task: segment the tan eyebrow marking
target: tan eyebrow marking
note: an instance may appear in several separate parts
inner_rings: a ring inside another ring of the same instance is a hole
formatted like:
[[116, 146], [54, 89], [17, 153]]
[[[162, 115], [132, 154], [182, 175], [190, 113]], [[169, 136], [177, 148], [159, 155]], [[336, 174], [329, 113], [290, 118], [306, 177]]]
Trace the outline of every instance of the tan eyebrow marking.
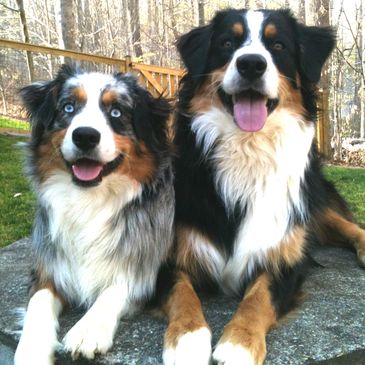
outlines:
[[118, 94], [114, 91], [109, 91], [111, 90], [104, 92], [101, 99], [102, 99], [102, 103], [105, 105], [109, 105], [116, 101], [118, 98]]
[[80, 86], [81, 87], [77, 87], [72, 90], [72, 94], [78, 102], [82, 104], [82, 103], [86, 103], [87, 99], [87, 94], [84, 88]]
[[269, 23], [265, 28], [264, 33], [265, 37], [270, 38], [270, 37], [274, 37], [277, 33], [277, 29], [275, 25], [271, 23]]
[[242, 36], [244, 32], [244, 28], [242, 24], [243, 23], [237, 22], [233, 24], [232, 29], [233, 33], [238, 36]]

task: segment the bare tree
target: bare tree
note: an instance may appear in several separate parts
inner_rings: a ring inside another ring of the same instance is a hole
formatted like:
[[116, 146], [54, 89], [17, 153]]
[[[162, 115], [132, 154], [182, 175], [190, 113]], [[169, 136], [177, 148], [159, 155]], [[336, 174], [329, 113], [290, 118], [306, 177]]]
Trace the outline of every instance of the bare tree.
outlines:
[[306, 0], [299, 0], [298, 14], [298, 18], [304, 25], [306, 21], [305, 1]]
[[360, 37], [358, 56], [359, 60], [358, 63], [361, 69], [361, 74], [360, 93], [360, 138], [365, 138], [365, 69], [364, 65], [365, 55], [365, 30], [364, 9], [364, 5], [362, 0], [360, 3], [360, 15], [359, 26], [360, 30], [359, 33]]
[[75, 50], [79, 50], [79, 44], [78, 42], [79, 38], [78, 25], [77, 27], [78, 22], [78, 18], [77, 5], [76, 0], [61, 0], [60, 3], [61, 16], [62, 32], [63, 42], [66, 49]]
[[128, 0], [128, 7], [130, 15], [131, 22], [132, 42], [133, 50], [134, 48], [135, 57], [140, 58], [142, 58], [143, 54], [141, 42], [141, 28], [140, 24], [139, 7], [139, 0]]
[[198, 22], [199, 26], [203, 26], [205, 23], [205, 18], [204, 11], [205, 1], [203, 0], [198, 0]]
[[[25, 13], [24, 5], [23, 0], [17, 0], [17, 4], [19, 9], [20, 20], [21, 22], [24, 39], [25, 43], [30, 43], [30, 39], [29, 34], [27, 21]], [[35, 78], [34, 73], [34, 65], [33, 58], [31, 52], [27, 51], [26, 52], [26, 57], [28, 69], [28, 74], [30, 82], [33, 82]]]
[[[306, 10], [306, 20], [307, 24], [312, 25], [323, 27], [328, 27], [330, 24], [330, 13], [329, 0], [312, 0], [308, 2], [308, 7]], [[324, 101], [322, 105], [328, 105], [329, 91], [329, 64], [328, 60], [324, 66], [323, 65], [321, 79], [318, 86], [322, 89], [322, 97]], [[332, 151], [330, 142], [331, 138], [329, 131], [329, 125], [326, 125], [323, 130], [325, 134], [323, 139], [324, 143], [323, 150], [325, 155], [329, 158], [331, 158]], [[322, 110], [322, 112], [327, 120], [329, 110]]]

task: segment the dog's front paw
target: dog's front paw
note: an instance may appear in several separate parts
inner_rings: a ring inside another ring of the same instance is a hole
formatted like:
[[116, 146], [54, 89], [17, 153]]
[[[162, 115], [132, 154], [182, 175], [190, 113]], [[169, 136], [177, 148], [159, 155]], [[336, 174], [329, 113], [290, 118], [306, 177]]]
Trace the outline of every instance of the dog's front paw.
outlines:
[[251, 353], [244, 347], [240, 345], [235, 345], [229, 342], [223, 342], [219, 343], [213, 353], [213, 358], [218, 365], [258, 365]]
[[73, 359], [77, 359], [80, 355], [89, 359], [93, 359], [96, 354], [104, 354], [111, 348], [113, 344], [114, 330], [104, 323], [102, 321], [96, 322], [86, 318], [83, 318], [73, 326], [66, 335], [63, 340], [64, 349], [68, 352], [70, 352]]
[[58, 344], [56, 340], [49, 343], [46, 341], [39, 341], [36, 335], [32, 338], [27, 338], [23, 337], [20, 341], [16, 350], [14, 358], [14, 365], [54, 365], [54, 351]]
[[[211, 332], [207, 327], [203, 327], [197, 330], [185, 333], [176, 338], [171, 327], [170, 327], [165, 337], [165, 348], [164, 346], [163, 359], [164, 365], [206, 365], [210, 364], [211, 356]], [[170, 337], [170, 341], [166, 341], [166, 340], [166, 339]]]

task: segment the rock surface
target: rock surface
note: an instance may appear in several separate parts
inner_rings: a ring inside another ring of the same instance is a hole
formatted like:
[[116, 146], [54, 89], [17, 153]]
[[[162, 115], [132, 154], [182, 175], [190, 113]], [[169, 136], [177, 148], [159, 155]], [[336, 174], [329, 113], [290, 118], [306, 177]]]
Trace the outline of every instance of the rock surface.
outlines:
[[[323, 266], [312, 269], [304, 287], [306, 295], [304, 302], [297, 312], [270, 333], [267, 340], [268, 355], [265, 365], [315, 365], [365, 365], [365, 272], [356, 265], [355, 254], [344, 249], [332, 248], [321, 248], [312, 255]], [[12, 358], [19, 336], [17, 315], [15, 309], [26, 305], [27, 298], [27, 289], [31, 258], [29, 241], [25, 239], [0, 250], [0, 296], [1, 300], [0, 317], [0, 365], [12, 365]], [[149, 313], [143, 313], [128, 319], [122, 319], [113, 348], [110, 353], [91, 362], [83, 360], [73, 361], [65, 354], [59, 354], [57, 364], [62, 365], [68, 364], [129, 365], [162, 365], [161, 356], [164, 330], [166, 326], [165, 319], [154, 317]], [[238, 303], [226, 297], [215, 297], [202, 300], [207, 319], [214, 331], [213, 344], [217, 342], [224, 326], [231, 316]], [[60, 321], [60, 339], [83, 313], [79, 311], [64, 313]]]

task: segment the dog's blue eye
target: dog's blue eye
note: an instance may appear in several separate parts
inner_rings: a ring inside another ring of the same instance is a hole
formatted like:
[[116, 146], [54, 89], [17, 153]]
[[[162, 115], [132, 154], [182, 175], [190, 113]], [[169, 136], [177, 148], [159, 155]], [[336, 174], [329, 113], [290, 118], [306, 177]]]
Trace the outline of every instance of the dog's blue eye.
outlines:
[[74, 111], [74, 106], [70, 103], [66, 103], [68, 104], [65, 104], [63, 108], [66, 113], [73, 113]]
[[110, 113], [111, 116], [115, 118], [117, 118], [121, 116], [121, 111], [119, 109], [115, 108], [113, 108]]

